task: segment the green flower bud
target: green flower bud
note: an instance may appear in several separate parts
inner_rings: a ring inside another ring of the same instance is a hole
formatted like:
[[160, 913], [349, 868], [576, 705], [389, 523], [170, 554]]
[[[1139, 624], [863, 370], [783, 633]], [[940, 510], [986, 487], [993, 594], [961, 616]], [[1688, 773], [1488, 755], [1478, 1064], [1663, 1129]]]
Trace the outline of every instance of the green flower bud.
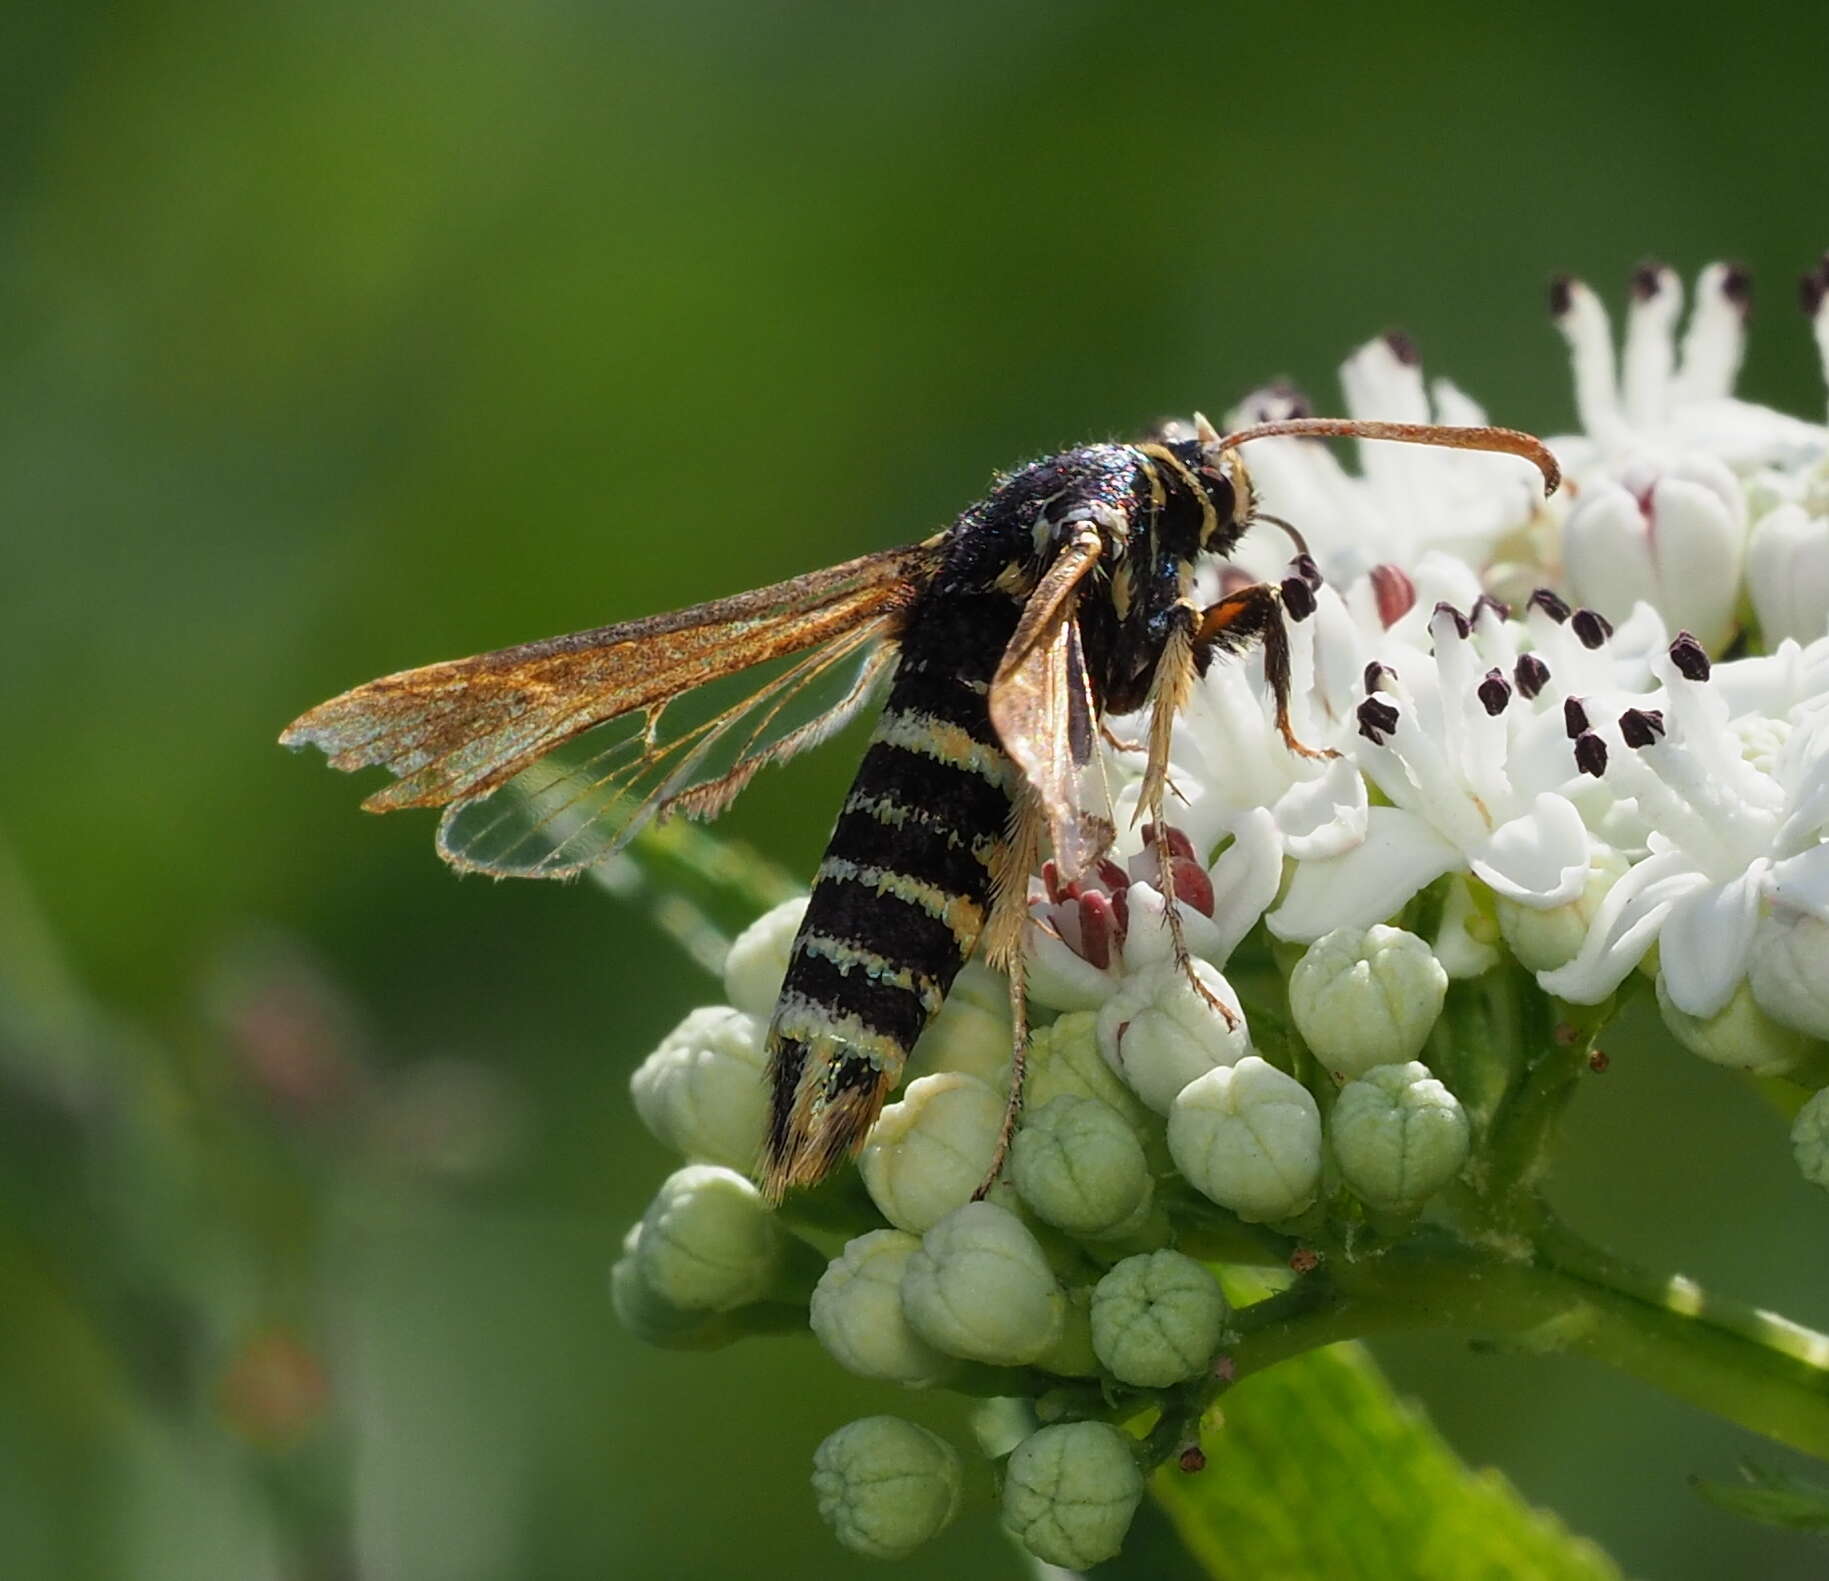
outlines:
[[1350, 1188], [1372, 1207], [1393, 1211], [1412, 1211], [1458, 1174], [1470, 1150], [1470, 1124], [1458, 1099], [1419, 1062], [1378, 1066], [1343, 1087], [1329, 1117], [1329, 1134], [1340, 1169]]
[[1312, 943], [1289, 977], [1289, 1004], [1298, 1029], [1319, 1060], [1338, 1076], [1354, 1076], [1375, 1066], [1409, 1060], [1423, 1047], [1444, 1003], [1449, 974], [1424, 940], [1402, 929], [1378, 925], [1367, 929], [1339, 928]]
[[1819, 1040], [1829, 1040], [1829, 924], [1813, 915], [1784, 906], [1763, 917], [1757, 926], [1748, 981], [1759, 1008], [1775, 1021]]
[[684, 1311], [726, 1311], [762, 1297], [784, 1265], [785, 1235], [750, 1181], [730, 1170], [710, 1165], [691, 1165], [675, 1172], [663, 1183], [642, 1219], [633, 1257], [643, 1283], [664, 1301]]
[[783, 902], [764, 913], [734, 940], [726, 957], [723, 976], [726, 995], [732, 1005], [765, 1023], [771, 1018], [785, 976], [792, 944], [808, 905], [808, 897], [802, 896]]
[[1217, 999], [1233, 1009], [1231, 1023], [1194, 988], [1181, 968], [1171, 961], [1152, 966], [1127, 976], [1098, 1012], [1099, 1048], [1112, 1068], [1150, 1109], [1166, 1116], [1182, 1087], [1212, 1068], [1234, 1064], [1250, 1050], [1249, 1036], [1236, 994], [1218, 969], [1196, 957], [1192, 964], [1195, 973]]
[[886, 1106], [858, 1156], [858, 1168], [868, 1192], [885, 1218], [901, 1229], [922, 1233], [972, 1197], [990, 1167], [1003, 1121], [1006, 1100], [977, 1078], [952, 1071], [916, 1079], [905, 1090], [900, 1102]]
[[846, 1370], [859, 1375], [922, 1388], [935, 1382], [953, 1369], [953, 1361], [928, 1345], [909, 1325], [901, 1305], [901, 1285], [909, 1258], [921, 1247], [919, 1237], [899, 1229], [871, 1231], [850, 1241], [821, 1277], [810, 1299], [809, 1326], [829, 1354]]
[[1062, 1095], [1037, 1108], [1027, 1108], [1010, 1150], [1009, 1174], [1017, 1192], [1042, 1220], [1073, 1233], [1091, 1236], [1124, 1235], [1141, 1224], [1151, 1205], [1152, 1185], [1143, 1149], [1131, 1127], [1114, 1111], [1093, 1099]]
[[1066, 1300], [1038, 1243], [1016, 1215], [990, 1202], [976, 1200], [954, 1210], [925, 1233], [920, 1249], [910, 1256], [902, 1284], [903, 1310], [916, 1331], [929, 1343], [952, 1356], [1002, 1365], [1025, 1365], [1036, 1360], [1058, 1339], [1065, 1319]]
[[1656, 981], [1657, 999], [1665, 1024], [1677, 1041], [1690, 1051], [1716, 1064], [1761, 1075], [1784, 1075], [1806, 1062], [1821, 1049], [1811, 1038], [1772, 1019], [1760, 1008], [1748, 983], [1742, 980], [1725, 1007], [1712, 1018], [1703, 1019], [1687, 1014], [1670, 1001], [1662, 971]]
[[1178, 1252], [1162, 1250], [1127, 1258], [1114, 1266], [1095, 1287], [1091, 1309], [1092, 1341], [1101, 1363], [1117, 1380], [1142, 1387], [1161, 1388], [1193, 1378], [1207, 1368], [1218, 1348], [1228, 1307], [1216, 1280], [1201, 1264]]
[[1158, 1122], [1126, 1085], [1101, 1053], [1097, 1033], [1097, 1012], [1083, 1011], [1061, 1015], [1056, 1021], [1033, 1032], [1026, 1055], [1025, 1107], [1041, 1108], [1060, 1095], [1093, 1099], [1114, 1111], [1145, 1141], [1158, 1133]]
[[852, 1421], [828, 1436], [815, 1451], [812, 1480], [819, 1512], [845, 1547], [872, 1558], [903, 1558], [944, 1529], [957, 1513], [963, 1481], [959, 1457], [949, 1444], [924, 1428], [895, 1416], [880, 1415]]
[[684, 1309], [673, 1304], [647, 1283], [637, 1254], [642, 1226], [636, 1225], [625, 1235], [622, 1257], [612, 1266], [610, 1279], [612, 1308], [621, 1326], [635, 1337], [657, 1347], [682, 1350], [712, 1350], [734, 1342], [750, 1331], [744, 1309], [722, 1312]]
[[1129, 1436], [1103, 1423], [1082, 1421], [1045, 1427], [1025, 1439], [1010, 1455], [1004, 1475], [1002, 1524], [1036, 1559], [1072, 1570], [1083, 1570], [1118, 1554], [1145, 1484]]
[[1797, 1164], [1806, 1179], [1829, 1191], [1829, 1087], [1815, 1093], [1800, 1109], [1795, 1117], [1791, 1131], [1791, 1140]]
[[[910, 1070], [916, 1077], [943, 1071], [954, 1071], [974, 1076], [992, 1088], [1007, 1090], [1013, 1040], [1005, 982], [974, 961], [968, 964], [942, 1006], [915, 1045], [910, 1058]], [[985, 978], [989, 978], [998, 996], [988, 1004]]]
[[632, 1075], [630, 1086], [637, 1113], [656, 1139], [689, 1158], [746, 1170], [754, 1162], [762, 1135], [767, 1105], [765, 1023], [733, 1007], [717, 1006], [693, 1010]]
[[1319, 1112], [1313, 1096], [1299, 1082], [1256, 1056], [1247, 1056], [1234, 1067], [1218, 1067], [1188, 1085], [1176, 1099], [1168, 1124], [1168, 1145], [1176, 1165], [1186, 1179], [1209, 1198], [1249, 1221], [1280, 1221], [1303, 1211], [1314, 1201], [1321, 1180], [1322, 1140]]
[[1519, 963], [1532, 972], [1557, 970], [1575, 958], [1586, 938], [1602, 901], [1629, 866], [1625, 857], [1611, 847], [1595, 842], [1591, 849], [1588, 879], [1581, 894], [1563, 905], [1540, 910], [1504, 897], [1497, 897], [1497, 917], [1504, 939]]

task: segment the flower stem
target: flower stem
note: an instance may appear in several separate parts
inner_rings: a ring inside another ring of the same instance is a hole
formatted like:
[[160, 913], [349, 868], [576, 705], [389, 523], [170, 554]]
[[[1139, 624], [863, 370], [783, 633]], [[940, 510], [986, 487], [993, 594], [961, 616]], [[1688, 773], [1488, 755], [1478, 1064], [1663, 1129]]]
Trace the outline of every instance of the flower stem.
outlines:
[[1445, 1237], [1417, 1239], [1358, 1262], [1338, 1257], [1274, 1297], [1245, 1307], [1234, 1316], [1238, 1340], [1229, 1353], [1229, 1377], [1201, 1380], [1153, 1432], [1170, 1448], [1230, 1383], [1305, 1351], [1344, 1339], [1404, 1331], [1448, 1329], [1511, 1337], [1531, 1353], [1587, 1355], [1789, 1447], [1829, 1459], [1829, 1338], [1764, 1312], [1705, 1294], [1687, 1280], [1650, 1275], [1588, 1245], [1545, 1214], [1530, 1252], [1517, 1256]]

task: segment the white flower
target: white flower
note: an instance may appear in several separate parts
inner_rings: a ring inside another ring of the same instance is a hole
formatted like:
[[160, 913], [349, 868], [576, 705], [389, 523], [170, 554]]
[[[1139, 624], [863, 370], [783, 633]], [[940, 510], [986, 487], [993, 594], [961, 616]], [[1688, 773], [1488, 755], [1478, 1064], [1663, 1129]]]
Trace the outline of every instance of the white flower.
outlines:
[[1185, 972], [1171, 961], [1151, 967], [1126, 979], [1098, 1011], [1099, 1050], [1132, 1091], [1158, 1114], [1167, 1114], [1178, 1093], [1193, 1079], [1216, 1066], [1234, 1064], [1249, 1052], [1250, 1041], [1237, 995], [1222, 974], [1204, 960], [1195, 959], [1192, 970], [1213, 997], [1232, 1012], [1230, 1020], [1193, 986]]
[[1672, 625], [1692, 630], [1708, 647], [1722, 647], [1733, 634], [1745, 543], [1745, 498], [1735, 474], [1781, 463], [1791, 465], [1825, 453], [1829, 431], [1731, 396], [1744, 348], [1744, 321], [1751, 285], [1744, 271], [1718, 263], [1703, 270], [1679, 361], [1675, 334], [1682, 307], [1681, 283], [1670, 269], [1648, 264], [1635, 272], [1623, 352], [1616, 368], [1607, 311], [1580, 281], [1560, 280], [1552, 292], [1552, 312], [1571, 348], [1578, 409], [1586, 434], [1551, 440], [1578, 496], [1564, 528], [1563, 561], [1575, 595], [1619, 619], [1638, 598], [1652, 601]]
[[1061, 1095], [1038, 1107], [1025, 1106], [1023, 1122], [1011, 1144], [1009, 1177], [1025, 1203], [1044, 1221], [1075, 1234], [1098, 1236], [1120, 1235], [1140, 1224], [1150, 1207], [1153, 1189], [1144, 1151], [1128, 1121], [1107, 1106], [1089, 1098]]
[[910, 1082], [900, 1101], [886, 1107], [872, 1128], [858, 1158], [858, 1169], [873, 1201], [890, 1224], [920, 1234], [971, 1198], [989, 1168], [1001, 1129], [1006, 1100], [978, 1078], [955, 1072], [942, 1072]]
[[945, 1528], [958, 1511], [963, 1476], [957, 1453], [946, 1442], [919, 1425], [893, 1416], [875, 1416], [850, 1422], [827, 1437], [816, 1450], [812, 1480], [819, 1512], [845, 1547], [875, 1559], [903, 1558]]
[[1559, 718], [1513, 706], [1517, 685], [1501, 666], [1486, 666], [1474, 636], [1504, 625], [1488, 606], [1470, 618], [1445, 605], [1430, 620], [1436, 663], [1401, 674], [1380, 665], [1368, 669], [1354, 750], [1365, 773], [1394, 804], [1370, 808], [1365, 840], [1339, 856], [1299, 864], [1282, 905], [1266, 919], [1272, 933], [1306, 943], [1337, 927], [1364, 927], [1393, 915], [1421, 888], [1443, 874], [1468, 868], [1499, 895], [1540, 909], [1566, 904], [1585, 883], [1591, 841], [1582, 818], [1564, 791], [1582, 767]]
[[1400, 929], [1376, 925], [1369, 929], [1336, 929], [1312, 944], [1290, 974], [1289, 999], [1292, 1016], [1307, 1045], [1336, 1076], [1353, 1076], [1377, 1066], [1408, 1061], [1422, 1049], [1444, 1004], [1449, 974], [1422, 938]]
[[1287, 1219], [1311, 1205], [1319, 1189], [1322, 1162], [1322, 1134], [1318, 1107], [1309, 1091], [1291, 1077], [1254, 1055], [1230, 1067], [1220, 1066], [1187, 1085], [1178, 1096], [1169, 1117], [1168, 1144], [1178, 1170], [1199, 1192], [1251, 1222]]
[[900, 1288], [908, 1261], [921, 1245], [919, 1237], [901, 1230], [885, 1228], [853, 1238], [827, 1268], [810, 1296], [809, 1325], [828, 1353], [844, 1368], [858, 1375], [922, 1388], [941, 1379], [956, 1365], [918, 1336], [902, 1311]]
[[1825, 1189], [1829, 1189], [1829, 1087], [1814, 1094], [1800, 1109], [1794, 1119], [1790, 1135], [1796, 1161], [1805, 1178]]
[[765, 1023], [729, 1005], [692, 1010], [631, 1076], [630, 1087], [636, 1111], [652, 1135], [686, 1157], [745, 1170], [756, 1160], [767, 1108]]
[[1004, 1474], [1002, 1523], [1029, 1552], [1044, 1562], [1078, 1572], [1117, 1555], [1145, 1486], [1129, 1437], [1104, 1423], [1084, 1421], [1047, 1426], [1022, 1441], [1010, 1455]]
[[1550, 441], [1566, 472], [1584, 491], [1591, 481], [1647, 458], [1655, 462], [1706, 452], [1739, 471], [1782, 462], [1794, 464], [1822, 454], [1829, 431], [1770, 409], [1734, 398], [1732, 392], [1744, 352], [1744, 325], [1751, 278], [1736, 266], [1715, 263], [1702, 270], [1696, 284], [1696, 301], [1679, 355], [1675, 336], [1684, 293], [1673, 270], [1650, 263], [1634, 271], [1623, 353], [1616, 365], [1608, 314], [1594, 293], [1579, 280], [1559, 279], [1551, 293], [1551, 312], [1571, 349], [1577, 408], [1585, 433]]
[[1787, 637], [1806, 644], [1829, 632], [1829, 468], [1819, 468], [1811, 501], [1789, 500], [1777, 505], [1755, 523], [1747, 552], [1746, 583], [1763, 639], [1769, 648]]
[[1579, 894], [1565, 905], [1549, 909], [1530, 908], [1505, 899], [1497, 901], [1497, 918], [1504, 940], [1521, 965], [1534, 972], [1550, 971], [1571, 961], [1578, 953], [1607, 894], [1630, 867], [1626, 858], [1612, 847], [1596, 842], [1592, 849], [1587, 881]]
[[1455, 1096], [1420, 1063], [1413, 1061], [1374, 1068], [1343, 1087], [1329, 1118], [1329, 1137], [1342, 1174], [1353, 1191], [1373, 1207], [1411, 1212], [1455, 1177], [1468, 1157], [1471, 1139], [1469, 1120]]
[[1140, 1387], [1161, 1388], [1192, 1378], [1206, 1369], [1218, 1348], [1228, 1307], [1213, 1274], [1193, 1259], [1168, 1249], [1126, 1258], [1114, 1266], [1095, 1286], [1091, 1304], [1091, 1342], [1101, 1363], [1117, 1380]]
[[1644, 456], [1623, 464], [1615, 477], [1599, 479], [1585, 490], [1564, 526], [1563, 555], [1569, 586], [1577, 598], [1612, 615], [1621, 615], [1641, 600], [1653, 603], [1670, 623], [1695, 632], [1706, 646], [1719, 651], [1736, 631], [1740, 579], [1746, 540], [1745, 501], [1740, 485], [1724, 462], [1702, 451], [1663, 463]]
[[1748, 984], [1758, 1007], [1775, 1020], [1814, 1038], [1829, 1040], [1829, 920], [1789, 905], [1777, 904], [1760, 919], [1755, 933]]
[[766, 1024], [772, 1016], [789, 961], [791, 947], [807, 907], [809, 897], [801, 896], [780, 903], [761, 915], [733, 941], [726, 956], [723, 973], [725, 991], [730, 1003]]
[[961, 970], [938, 1014], [928, 1024], [910, 1054], [906, 1080], [941, 1071], [952, 1071], [974, 1076], [994, 1088], [1007, 1089], [1013, 1042], [1006, 979], [974, 958]]
[[1606, 776], [1650, 824], [1649, 854], [1615, 883], [1597, 910], [1592, 929], [1575, 960], [1538, 978], [1548, 991], [1578, 1003], [1598, 1003], [1615, 989], [1657, 939], [1670, 1002], [1687, 1016], [1706, 1022], [1722, 1012], [1745, 977], [1762, 908], [1771, 903], [1829, 920], [1829, 733], [1823, 719], [1791, 728], [1769, 769], [1747, 760], [1746, 742], [1710, 681], [1710, 663], [1699, 644], [1684, 634], [1658, 662], [1664, 708], [1626, 711], [1620, 718]]
[[[1063, 881], [1053, 861], [1044, 862], [1041, 877], [1030, 881], [1026, 946], [1030, 960], [1028, 991], [1037, 1003], [1062, 1010], [1097, 1009], [1124, 975], [1172, 960], [1172, 936], [1168, 928], [1154, 825], [1142, 831], [1143, 845], [1124, 865], [1108, 858], [1077, 883]], [[1201, 864], [1187, 835], [1175, 825], [1163, 831], [1172, 863], [1184, 937], [1191, 951], [1204, 959], [1221, 963], [1255, 922], [1281, 881], [1281, 847], [1261, 839], [1223, 853], [1210, 870]]]
[[974, 1201], [955, 1210], [928, 1230], [908, 1262], [902, 1284], [903, 1309], [912, 1326], [927, 1342], [950, 1355], [1000, 1365], [1024, 1365], [1039, 1359], [1059, 1338], [1065, 1322], [1067, 1302], [1038, 1243], [1015, 1215], [988, 1201]]
[[783, 1266], [786, 1237], [750, 1181], [726, 1168], [693, 1164], [671, 1174], [661, 1186], [642, 1219], [633, 1252], [635, 1266], [647, 1288], [676, 1309], [720, 1313], [762, 1298]]
[[1657, 1002], [1666, 1026], [1679, 1043], [1694, 1054], [1713, 1063], [1758, 1075], [1777, 1076], [1797, 1071], [1821, 1052], [1820, 1046], [1804, 1034], [1773, 1020], [1760, 1008], [1746, 983], [1737, 984], [1724, 1006], [1708, 1018], [1690, 1015], [1673, 1003], [1670, 981], [1661, 970], [1656, 980]]
[[[1328, 581], [1344, 585], [1384, 560], [1409, 569], [1432, 547], [1443, 548], [1474, 564], [1484, 564], [1494, 543], [1523, 526], [1543, 507], [1541, 479], [1529, 463], [1507, 456], [1366, 441], [1359, 446], [1360, 477], [1347, 474], [1324, 444], [1313, 440], [1282, 438], [1257, 441], [1249, 452], [1253, 484], [1264, 507], [1300, 525]], [[1488, 422], [1482, 408], [1446, 379], [1426, 386], [1417, 351], [1404, 336], [1387, 336], [1362, 346], [1340, 369], [1347, 413], [1354, 418], [1477, 426]], [[1230, 418], [1234, 425], [1307, 412], [1305, 401], [1285, 391], [1269, 390], [1250, 397]], [[1235, 558], [1261, 576], [1274, 574], [1254, 533]]]

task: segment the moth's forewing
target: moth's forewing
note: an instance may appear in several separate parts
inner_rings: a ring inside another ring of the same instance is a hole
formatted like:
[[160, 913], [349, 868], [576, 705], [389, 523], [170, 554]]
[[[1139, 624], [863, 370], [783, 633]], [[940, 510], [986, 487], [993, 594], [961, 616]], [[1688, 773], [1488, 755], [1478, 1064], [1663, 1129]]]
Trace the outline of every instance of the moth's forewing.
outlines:
[[[578, 843], [602, 816], [605, 839], [587, 841], [600, 860], [670, 796], [706, 780], [740, 776], [725, 786], [723, 802], [740, 787], [745, 754], [769, 761], [818, 739], [813, 718], [841, 698], [809, 684], [826, 676], [825, 660], [805, 671], [795, 657], [831, 643], [838, 658], [889, 634], [896, 616], [931, 572], [939, 540], [880, 553], [779, 584], [677, 612], [388, 675], [329, 700], [296, 720], [280, 738], [288, 746], [318, 745], [339, 770], [382, 765], [398, 777], [363, 803], [371, 811], [465, 803], [476, 805], [572, 742], [579, 745], [564, 760], [533, 772], [506, 800], [516, 817]], [[452, 860], [494, 871], [559, 876], [589, 863], [532, 856], [513, 845], [509, 829], [453, 813], [440, 846]], [[756, 690], [754, 679], [739, 681], [712, 704], [677, 706], [689, 695], [771, 662], [778, 665], [747, 708], [741, 700]], [[788, 701], [804, 692], [817, 702], [810, 714]], [[714, 790], [701, 799], [702, 812], [723, 804]]]
[[762, 667], [770, 672], [758, 685], [755, 669], [738, 672], [680, 695], [653, 710], [625, 714], [550, 751], [490, 792], [451, 803], [440, 822], [437, 848], [452, 866], [499, 876], [567, 877], [594, 865], [622, 848], [649, 820], [675, 811], [702, 818], [716, 817], [762, 767], [819, 744], [870, 703], [894, 650], [879, 618], [832, 639], [819, 649]]
[[1069, 881], [1082, 877], [1110, 847], [1115, 831], [1099, 753], [1099, 717], [1087, 672], [1075, 611], [1082, 584], [1099, 556], [1096, 532], [1066, 545], [1035, 588], [990, 688], [989, 708], [999, 738], [1037, 796], [1059, 869]]

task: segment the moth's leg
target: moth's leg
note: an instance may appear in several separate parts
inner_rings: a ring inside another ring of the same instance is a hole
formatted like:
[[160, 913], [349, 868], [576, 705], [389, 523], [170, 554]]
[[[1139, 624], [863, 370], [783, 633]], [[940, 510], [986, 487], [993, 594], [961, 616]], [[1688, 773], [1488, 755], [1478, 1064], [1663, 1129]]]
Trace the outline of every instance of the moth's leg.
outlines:
[[1009, 1090], [994, 1153], [972, 1200], [980, 1200], [988, 1194], [1002, 1170], [1021, 1113], [1028, 1035], [1025, 983], [1024, 931], [1028, 913], [1028, 876], [1039, 861], [1042, 818], [1036, 795], [1024, 784], [1012, 809], [1008, 840], [1004, 842], [993, 877], [992, 909], [985, 929], [985, 957], [991, 968], [1007, 973], [1012, 1023], [1012, 1052]]
[[1241, 589], [1205, 608], [1194, 636], [1196, 648], [1216, 648], [1234, 654], [1259, 641], [1264, 647], [1266, 677], [1275, 702], [1275, 723], [1287, 747], [1293, 752], [1308, 758], [1330, 758], [1338, 755], [1334, 750], [1310, 748], [1296, 737], [1289, 716], [1290, 692], [1290, 649], [1281, 589], [1269, 583], [1256, 583]]
[[1195, 972], [1175, 888], [1174, 853], [1168, 838], [1163, 806], [1168, 785], [1168, 758], [1174, 723], [1185, 706], [1197, 674], [1195, 641], [1204, 613], [1189, 601], [1176, 604], [1152, 683], [1147, 765], [1139, 799], [1138, 815], [1153, 824], [1159, 891], [1163, 896], [1174, 961], [1193, 989], [1233, 1027], [1237, 1016]]

